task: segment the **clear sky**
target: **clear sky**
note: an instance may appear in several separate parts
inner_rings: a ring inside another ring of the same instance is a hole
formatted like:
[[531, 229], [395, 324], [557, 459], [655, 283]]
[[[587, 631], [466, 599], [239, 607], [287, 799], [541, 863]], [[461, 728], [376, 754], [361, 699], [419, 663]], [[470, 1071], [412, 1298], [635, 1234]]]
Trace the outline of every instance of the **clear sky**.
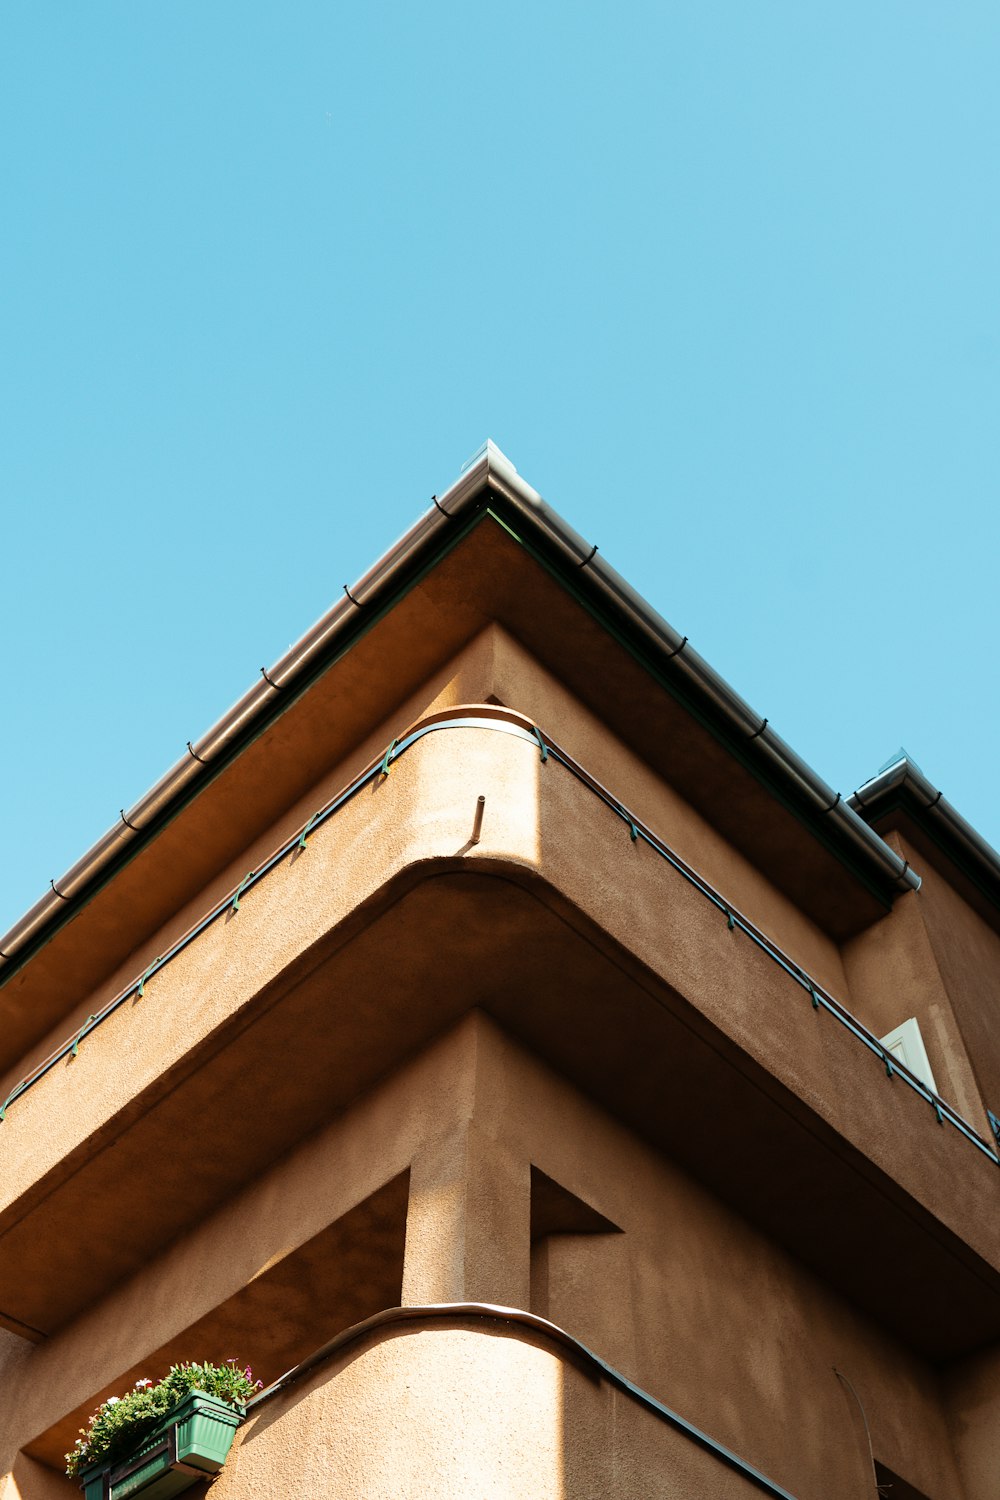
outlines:
[[991, 2], [707, 0], [687, 3], [332, 5], [327, 0], [7, 1], [0, 12], [0, 625], [4, 666], [0, 721], [0, 931], [4, 931], [331, 602], [404, 529], [489, 434], [533, 483], [837, 789], [852, 791], [902, 744], [986, 838], [1000, 844], [996, 791], [998, 572], [1000, 8]]

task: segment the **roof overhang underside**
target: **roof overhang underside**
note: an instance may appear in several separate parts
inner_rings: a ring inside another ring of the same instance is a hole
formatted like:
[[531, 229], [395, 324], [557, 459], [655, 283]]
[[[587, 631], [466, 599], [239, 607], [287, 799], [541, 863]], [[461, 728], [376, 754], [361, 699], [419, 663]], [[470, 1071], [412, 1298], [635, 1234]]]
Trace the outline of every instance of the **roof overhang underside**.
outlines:
[[690, 651], [653, 631], [629, 590], [580, 540], [575, 553], [542, 504], [542, 519], [485, 465], [470, 480], [452, 515], [435, 507], [203, 740], [143, 800], [58, 883], [63, 896], [37, 904], [0, 944], [0, 1017], [6, 1026], [8, 1065], [203, 888], [213, 875], [275, 821], [457, 651], [493, 621], [508, 631], [828, 933], [843, 939], [878, 919], [914, 877], [882, 840], [828, 790], [732, 693], [724, 703], [713, 672]]

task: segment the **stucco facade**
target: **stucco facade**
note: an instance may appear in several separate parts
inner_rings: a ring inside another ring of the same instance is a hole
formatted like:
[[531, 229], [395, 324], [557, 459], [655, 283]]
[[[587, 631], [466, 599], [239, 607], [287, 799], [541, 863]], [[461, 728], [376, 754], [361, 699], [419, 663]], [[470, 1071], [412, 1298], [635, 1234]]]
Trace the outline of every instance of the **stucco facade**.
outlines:
[[[36, 1500], [76, 1493], [61, 1460], [94, 1404], [183, 1358], [248, 1359], [266, 1383], [212, 1489], [217, 1500], [304, 1495], [332, 1500], [771, 1496], [833, 1500], [996, 1500], [1000, 1487], [1000, 1171], [989, 1109], [1000, 1109], [1000, 910], [987, 851], [953, 834], [925, 798], [881, 791], [852, 812], [814, 795], [788, 749], [719, 700], [715, 682], [656, 634], [607, 569], [598, 582], [492, 449], [462, 483], [309, 639], [308, 669], [278, 670], [203, 743], [145, 822], [141, 808], [63, 883], [62, 906], [36, 911], [0, 947], [0, 1496]], [[936, 1089], [878, 1040], [916, 1020]]]

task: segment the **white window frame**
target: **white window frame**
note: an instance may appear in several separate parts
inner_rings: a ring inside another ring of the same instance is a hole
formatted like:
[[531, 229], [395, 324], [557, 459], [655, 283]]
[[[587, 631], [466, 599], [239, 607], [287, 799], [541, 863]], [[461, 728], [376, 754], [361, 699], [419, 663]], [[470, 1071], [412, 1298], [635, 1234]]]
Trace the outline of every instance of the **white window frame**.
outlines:
[[939, 1093], [924, 1044], [917, 1018], [911, 1017], [879, 1039], [889, 1053], [896, 1058], [935, 1094]]

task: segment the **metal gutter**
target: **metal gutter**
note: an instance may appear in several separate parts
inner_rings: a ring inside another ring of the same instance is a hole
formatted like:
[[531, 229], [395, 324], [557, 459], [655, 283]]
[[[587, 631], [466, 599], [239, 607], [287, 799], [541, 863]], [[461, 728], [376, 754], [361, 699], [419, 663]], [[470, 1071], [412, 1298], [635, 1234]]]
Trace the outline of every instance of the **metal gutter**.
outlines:
[[848, 800], [851, 807], [867, 819], [874, 820], [902, 800], [939, 845], [981, 885], [985, 885], [994, 902], [1000, 899], [1000, 853], [978, 833], [931, 782], [914, 762], [904, 755], [854, 792]]
[[395, 589], [456, 526], [499, 497], [539, 535], [555, 558], [568, 568], [585, 575], [602, 604], [644, 642], [653, 657], [682, 678], [692, 697], [711, 708], [737, 741], [752, 742], [779, 787], [783, 783], [799, 804], [830, 825], [882, 885], [889, 884], [901, 891], [920, 888], [920, 877], [859, 816], [852, 805], [832, 790], [646, 601], [520, 476], [512, 463], [493, 443], [487, 441], [445, 493], [412, 526], [344, 595], [337, 603], [254, 684], [129, 810], [122, 809], [119, 819], [0, 940], [0, 979], [13, 960], [63, 918], [67, 904], [85, 896], [110, 865], [221, 766], [232, 746], [266, 723], [282, 695], [307, 683], [364, 607], [387, 603]]
[[[586, 572], [614, 613], [624, 618], [645, 640], [655, 657], [672, 664], [687, 680], [697, 698], [712, 705], [739, 739], [756, 744], [767, 759], [773, 773], [811, 806], [811, 810], [830, 821], [875, 869], [879, 877], [892, 883], [899, 891], [920, 889], [920, 876], [873, 831], [848, 802], [816, 774], [742, 697], [616, 571], [523, 480], [506, 456], [489, 441], [474, 462], [487, 464], [489, 486], [538, 527], [567, 563]], [[459, 492], [464, 476], [438, 504], [451, 515], [456, 513], [465, 496]]]
[[652, 1396], [558, 1325], [526, 1310], [488, 1303], [468, 1302], [393, 1307], [375, 1314], [341, 1332], [246, 1403], [247, 1417], [311, 1372], [379, 1330], [416, 1324], [418, 1329], [442, 1322], [481, 1322], [499, 1324], [507, 1330], [520, 1329], [561, 1349], [632, 1399], [774, 1500], [795, 1500], [795, 1496], [756, 1467]]

